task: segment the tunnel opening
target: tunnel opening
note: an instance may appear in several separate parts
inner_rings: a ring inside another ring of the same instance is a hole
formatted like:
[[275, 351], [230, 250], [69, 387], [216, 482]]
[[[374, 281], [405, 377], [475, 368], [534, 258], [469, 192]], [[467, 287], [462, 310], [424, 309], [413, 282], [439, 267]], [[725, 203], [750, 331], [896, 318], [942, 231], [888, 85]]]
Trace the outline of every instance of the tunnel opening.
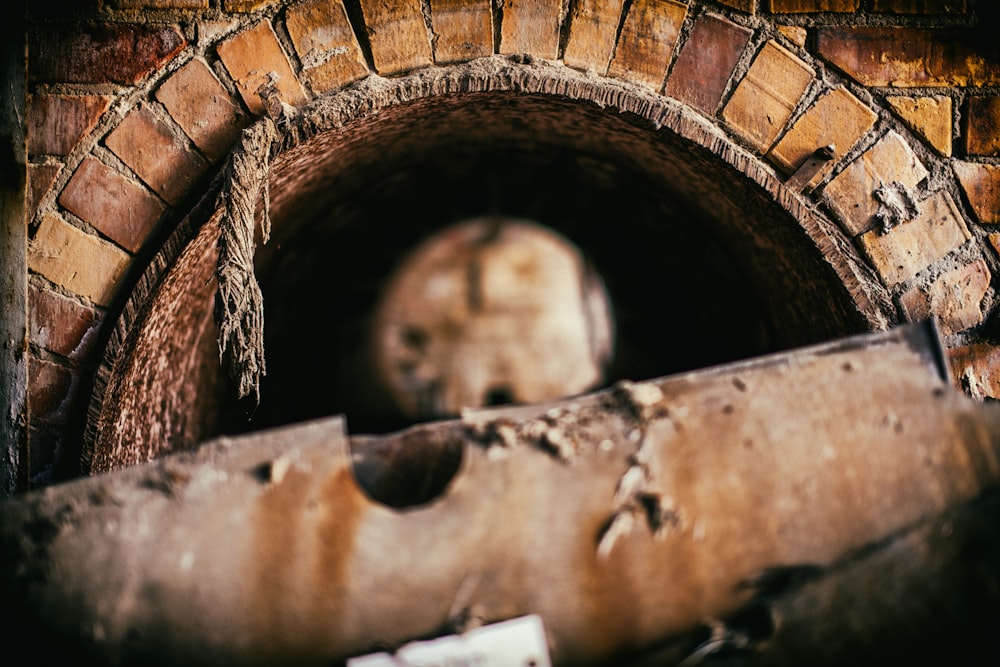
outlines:
[[[748, 156], [687, 109], [659, 97], [656, 109], [637, 90], [624, 91], [609, 105], [605, 82], [575, 88], [572, 96], [523, 91], [507, 75], [494, 82], [498, 90], [437, 94], [425, 89], [405, 94], [380, 92], [384, 100], [298, 139], [275, 158], [270, 175], [271, 240], [257, 249], [255, 271], [264, 296], [267, 373], [262, 379], [260, 402], [238, 401], [219, 364], [212, 310], [217, 216], [201, 225], [174, 260], [145, 313], [108, 370], [108, 389], [95, 404], [89, 462], [95, 470], [191, 447], [213, 435], [259, 430], [333, 414], [346, 414], [352, 433], [383, 433], [411, 426], [416, 420], [401, 413], [374, 376], [369, 344], [373, 313], [389, 276], [415, 247], [443, 229], [466, 220], [493, 215], [529, 220], [568, 239], [605, 283], [614, 315], [615, 344], [601, 387], [622, 379], [641, 380], [727, 362], [873, 329], [879, 324], [850, 274], [853, 248], [837, 241], [834, 227], [785, 191], [769, 167]], [[501, 403], [512, 397], [512, 387], [497, 386], [484, 400]], [[190, 322], [183, 329], [168, 324], [177, 318]]]

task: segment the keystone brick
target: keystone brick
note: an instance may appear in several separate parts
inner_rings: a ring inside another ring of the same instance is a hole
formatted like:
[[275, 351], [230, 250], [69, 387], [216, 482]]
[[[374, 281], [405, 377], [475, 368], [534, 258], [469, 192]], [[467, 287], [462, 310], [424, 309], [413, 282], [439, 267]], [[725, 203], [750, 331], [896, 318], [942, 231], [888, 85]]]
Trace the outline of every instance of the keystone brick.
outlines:
[[316, 93], [323, 93], [339, 89], [344, 86], [369, 74], [369, 70], [363, 56], [341, 0], [311, 0], [289, 8], [286, 15], [286, 26], [303, 68], [302, 74]]
[[29, 338], [32, 344], [73, 360], [87, 358], [93, 351], [103, 319], [102, 313], [77, 301], [58, 294], [50, 290], [30, 285], [28, 293], [29, 323]]
[[72, 369], [28, 355], [28, 383], [27, 388], [31, 421], [64, 422], [67, 416], [77, 382], [75, 374]]
[[907, 126], [940, 154], [947, 157], [952, 154], [952, 98], [945, 96], [913, 97], [891, 96], [886, 98], [888, 104]]
[[264, 86], [273, 84], [281, 101], [295, 107], [305, 101], [306, 94], [292, 70], [286, 55], [282, 50], [270, 22], [262, 21], [251, 28], [218, 45], [218, 54], [227, 70], [236, 82], [237, 87], [247, 106], [255, 115], [265, 114], [264, 101], [257, 92]]
[[964, 13], [966, 9], [966, 0], [874, 0], [873, 9], [877, 12], [908, 14], [947, 14]]
[[769, 41], [763, 47], [723, 111], [722, 116], [731, 129], [749, 141], [752, 146], [764, 153], [775, 141], [815, 75], [814, 70], [775, 42]]
[[927, 288], [917, 287], [910, 289], [901, 296], [900, 303], [910, 322], [929, 318], [932, 315], [936, 317], [942, 334], [947, 336], [969, 329], [981, 323], [984, 318], [981, 303], [990, 285], [991, 274], [985, 262], [981, 259], [972, 263], [946, 272]]
[[50, 214], [44, 218], [29, 247], [28, 265], [31, 270], [44, 276], [52, 282], [101, 306], [108, 306], [114, 296], [118, 282], [127, 269], [131, 259], [129, 255], [112, 244], [73, 227], [58, 217]]
[[971, 346], [958, 347], [947, 350], [951, 373], [957, 385], [975, 399], [980, 400], [987, 398], [1000, 398], [1000, 347], [987, 344], [976, 344]]
[[161, 202], [144, 188], [92, 157], [87, 157], [68, 182], [59, 199], [60, 203], [109, 238], [134, 254], [138, 251], [149, 234], [155, 227], [165, 208]]
[[950, 195], [942, 190], [920, 204], [920, 214], [913, 220], [893, 228], [884, 235], [878, 230], [869, 231], [859, 237], [861, 245], [886, 284], [891, 286], [909, 279], [962, 244], [971, 237]]
[[176, 26], [109, 24], [90, 25], [73, 23], [69, 25], [48, 27], [43, 33], [36, 33], [29, 41], [29, 62], [28, 75], [30, 83], [106, 83], [133, 84], [165, 64], [185, 47], [186, 41]]
[[27, 167], [28, 198], [26, 211], [29, 218], [33, 216], [41, 200], [51, 187], [61, 167], [58, 165], [39, 165], [29, 164]]
[[[586, 70], [590, 69], [602, 75], [607, 73], [611, 57], [614, 51], [616, 38], [623, 8], [624, 0], [581, 0], [572, 6], [568, 20], [568, 36], [563, 58], [564, 63], [571, 67]], [[672, 40], [668, 35], [663, 36], [667, 41], [676, 42], [676, 29]], [[648, 3], [633, 3], [633, 7], [639, 4], [649, 7]], [[623, 28], [623, 36], [628, 23], [628, 18]], [[665, 72], [660, 75], [661, 82]], [[633, 9], [637, 14], [641, 10]]]
[[503, 7], [503, 19], [501, 23], [500, 54], [530, 54], [542, 58], [554, 59], [558, 57], [561, 10], [561, 0], [505, 0]]
[[1000, 155], [1000, 97], [987, 97], [977, 96], [968, 98], [965, 115], [966, 150], [969, 155]]
[[171, 116], [200, 150], [213, 162], [222, 158], [238, 140], [241, 130], [247, 123], [247, 119], [243, 114], [204, 61], [196, 59], [184, 66], [162, 84], [156, 92], [156, 98], [164, 105]]
[[436, 37], [433, 43], [434, 61], [439, 64], [462, 62], [493, 54], [493, 16], [490, 0], [430, 0], [432, 28]]
[[376, 71], [381, 75], [397, 74], [433, 64], [432, 51], [419, 0], [359, 0], [367, 28], [369, 42]]
[[723, 93], [737, 63], [742, 54], [751, 35], [751, 30], [737, 25], [715, 15], [706, 14], [698, 18], [687, 41], [683, 46], [666, 84], [665, 94], [682, 101], [710, 115], [714, 114], [720, 104]]
[[640, 83], [660, 91], [687, 12], [687, 6], [672, 0], [636, 0], [631, 5], [622, 27], [621, 33], [608, 72], [612, 76]]
[[896, 132], [890, 131], [863, 154], [851, 163], [825, 187], [826, 201], [843, 222], [847, 231], [853, 236], [866, 232], [876, 224], [874, 217], [879, 208], [879, 204], [874, 195], [880, 186], [901, 183], [911, 191], [928, 176], [928, 172], [909, 146]]
[[810, 184], [814, 186], [825, 176], [836, 160], [844, 156], [874, 124], [877, 118], [876, 114], [843, 87], [838, 87], [825, 94], [797, 119], [792, 127], [767, 156], [787, 173], [793, 172], [818, 149], [824, 146], [833, 145], [835, 159], [830, 162], [814, 176]]
[[66, 155], [73, 149], [83, 136], [93, 129], [99, 118], [108, 108], [110, 104], [109, 98], [97, 96], [34, 95], [29, 97], [27, 131], [27, 149], [30, 154]]
[[980, 223], [988, 224], [1000, 223], [1000, 166], [966, 162], [954, 161], [953, 167], [961, 185]]
[[828, 12], [848, 13], [857, 11], [860, 5], [860, 0], [769, 0], [769, 8], [772, 13], [795, 13]]
[[888, 86], [903, 87], [926, 86], [983, 86], [1000, 85], [1000, 60], [983, 58], [977, 47], [976, 33], [969, 29], [952, 28], [860, 27], [848, 28], [838, 26], [818, 28], [816, 32], [816, 52], [865, 86]]
[[174, 134], [172, 130], [146, 106], [141, 106], [130, 112], [121, 123], [107, 138], [105, 142], [108, 148], [136, 173], [145, 183], [170, 204], [177, 205], [207, 169], [207, 163]]

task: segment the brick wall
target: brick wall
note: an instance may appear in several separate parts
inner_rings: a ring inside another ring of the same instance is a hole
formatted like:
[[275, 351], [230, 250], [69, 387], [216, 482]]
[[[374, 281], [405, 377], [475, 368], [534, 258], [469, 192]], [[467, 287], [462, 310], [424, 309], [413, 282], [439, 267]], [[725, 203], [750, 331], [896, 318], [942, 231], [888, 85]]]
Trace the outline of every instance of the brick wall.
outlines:
[[892, 294], [900, 320], [938, 316], [959, 381], [974, 397], [1000, 398], [1000, 344], [993, 277], [998, 271], [1000, 196], [1000, 61], [991, 33], [1000, 23], [987, 0], [632, 0], [572, 0], [566, 12], [552, 0], [505, 4], [502, 12], [485, 0], [396, 0], [392, 2], [324, 0], [88, 0], [66, 8], [51, 2], [30, 9], [27, 131], [28, 163], [29, 445], [32, 484], [50, 481], [60, 450], [81, 437], [92, 383], [103, 345], [136, 279], [178, 219], [191, 207], [246, 126], [265, 111], [260, 86], [271, 82], [284, 102], [294, 107], [336, 92], [365, 76], [391, 76], [491, 55], [527, 53], [601, 76], [631, 82], [677, 101], [706, 117], [831, 218], [869, 263], [873, 278]]

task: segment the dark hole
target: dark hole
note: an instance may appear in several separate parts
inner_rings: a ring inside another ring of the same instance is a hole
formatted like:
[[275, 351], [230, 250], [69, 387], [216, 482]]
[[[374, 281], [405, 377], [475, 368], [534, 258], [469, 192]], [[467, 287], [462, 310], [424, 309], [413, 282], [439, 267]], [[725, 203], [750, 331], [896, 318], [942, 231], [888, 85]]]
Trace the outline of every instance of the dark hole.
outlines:
[[511, 388], [504, 386], [490, 388], [484, 398], [484, 402], [485, 406], [497, 406], [510, 404], [514, 402], [513, 394]]

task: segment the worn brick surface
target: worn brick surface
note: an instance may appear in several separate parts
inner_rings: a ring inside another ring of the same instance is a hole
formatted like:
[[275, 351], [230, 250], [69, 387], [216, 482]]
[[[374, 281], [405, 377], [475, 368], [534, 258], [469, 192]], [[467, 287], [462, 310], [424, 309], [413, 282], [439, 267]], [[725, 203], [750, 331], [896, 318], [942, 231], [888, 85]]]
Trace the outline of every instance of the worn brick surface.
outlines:
[[756, 149], [765, 152], [774, 142], [815, 75], [814, 70], [788, 51], [773, 41], [768, 41], [754, 60], [744, 79], [739, 83], [721, 115], [731, 129], [744, 138]]
[[186, 41], [177, 26], [125, 24], [101, 24], [91, 25], [75, 23], [70, 25], [47, 26], [44, 31], [35, 31], [29, 38], [29, 59], [28, 78], [31, 83], [105, 83], [134, 84], [146, 75], [162, 66], [184, 48]]
[[754, 5], [754, 0], [719, 0], [721, 4], [748, 13], [753, 13], [755, 8]]
[[715, 113], [721, 101], [723, 93], [736, 65], [746, 46], [752, 31], [716, 15], [706, 14], [698, 18], [687, 41], [682, 48], [666, 83], [665, 93], [710, 115]]
[[939, 192], [921, 203], [919, 216], [913, 220], [893, 228], [885, 235], [874, 229], [860, 236], [861, 245], [886, 284], [893, 285], [906, 281], [968, 240], [971, 236], [951, 198], [946, 192]]
[[767, 0], [769, 10], [774, 13], [798, 13], [821, 12], [856, 12], [860, 6], [860, 0]]
[[840, 218], [848, 232], [853, 236], [867, 231], [877, 224], [873, 217], [879, 209], [879, 204], [873, 193], [884, 184], [901, 183], [912, 191], [929, 174], [907, 143], [895, 131], [890, 131], [850, 164], [825, 187], [824, 195], [828, 204]]
[[529, 54], [543, 58], [554, 59], [558, 57], [561, 5], [560, 0], [504, 0], [503, 9], [503, 18], [501, 22], [500, 53], [507, 54]]
[[976, 50], [981, 41], [973, 30], [957, 28], [872, 27], [837, 27], [817, 28], [815, 41], [817, 53], [865, 86], [980, 86], [1000, 84], [1000, 59], [985, 58]]
[[433, 64], [433, 55], [419, 0], [359, 0], [364, 16], [373, 60], [376, 71], [382, 75], [396, 74], [423, 67]]
[[968, 99], [965, 111], [966, 152], [970, 155], [1000, 155], [1000, 97], [994, 96], [973, 96]]
[[152, 189], [170, 204], [177, 205], [204, 174], [208, 165], [203, 158], [188, 147], [185, 142], [177, 137], [166, 123], [160, 119], [146, 106], [140, 106], [129, 113], [106, 140], [107, 147], [127, 165]]
[[43, 165], [28, 164], [27, 169], [28, 199], [26, 203], [26, 212], [30, 220], [37, 208], [43, 196], [48, 192], [61, 168], [59, 165], [41, 164]]
[[493, 16], [490, 0], [430, 0], [432, 26], [435, 37], [433, 44], [434, 61], [439, 64], [462, 62], [493, 54]]
[[914, 287], [900, 296], [900, 304], [910, 321], [917, 321], [936, 316], [942, 334], [947, 336], [964, 331], [980, 324], [985, 317], [982, 307], [982, 301], [990, 285], [991, 274], [985, 262], [981, 260], [948, 271], [940, 276], [928, 287]]
[[108, 306], [113, 298], [120, 279], [129, 266], [130, 256], [112, 244], [97, 237], [73, 227], [57, 216], [50, 214], [45, 217], [29, 246], [28, 260], [29, 268], [70, 291], [86, 298], [101, 306]]
[[994, 165], [955, 161], [953, 167], [965, 194], [979, 221], [987, 224], [1000, 223], [1000, 165]]
[[128, 10], [131, 9], [207, 9], [209, 4], [207, 0], [111, 0], [112, 6], [118, 9]]
[[77, 377], [72, 369], [29, 355], [28, 360], [28, 398], [31, 421], [60, 422], [65, 421], [73, 398]]
[[778, 27], [779, 32], [799, 47], [804, 47], [807, 41], [808, 33], [806, 29], [802, 26], [780, 25]]
[[224, 11], [236, 13], [250, 13], [267, 7], [276, 3], [277, 0], [222, 0], [222, 7]]
[[73, 360], [85, 359], [94, 351], [103, 317], [103, 313], [50, 290], [31, 285], [28, 291], [29, 325], [29, 339], [32, 344]]
[[891, 96], [886, 98], [887, 103], [906, 125], [941, 155], [949, 157], [952, 153], [952, 98], [947, 96], [921, 96], [917, 97], [899, 96]]
[[[564, 64], [575, 68], [594, 71], [600, 74], [606, 74], [615, 46], [616, 38], [625, 0], [580, 0], [572, 5], [568, 20], [568, 36], [563, 58]], [[649, 3], [634, 3], [633, 8], [637, 4], [648, 6]], [[669, 35], [664, 35], [664, 40], [670, 40]], [[675, 32], [673, 41], [677, 41]]]
[[966, 9], [966, 0], [873, 0], [873, 9], [877, 12], [888, 12], [904, 14], [947, 14], [964, 13]]
[[957, 386], [979, 401], [988, 398], [1000, 398], [1000, 347], [984, 343], [952, 348], [947, 350], [947, 354], [952, 376]]
[[322, 94], [342, 87], [369, 74], [369, 70], [363, 56], [341, 0], [311, 0], [288, 8], [286, 15], [286, 26], [303, 68], [303, 75], [315, 92]]
[[662, 85], [687, 12], [687, 6], [672, 0], [636, 0], [630, 5], [608, 72], [612, 76], [643, 84], [658, 91]]
[[843, 87], [838, 87], [820, 97], [792, 126], [768, 155], [786, 173], [794, 172], [804, 160], [814, 153], [818, 148], [829, 145], [834, 146], [834, 159], [811, 179], [810, 185], [814, 185], [822, 179], [837, 160], [845, 155], [874, 124], [877, 118], [876, 114]]
[[184, 66], [163, 83], [156, 92], [156, 97], [166, 108], [169, 114], [199, 149], [212, 161], [220, 160], [235, 143], [248, 120], [204, 61], [195, 59]]
[[264, 103], [258, 92], [264, 86], [273, 85], [281, 101], [295, 107], [306, 100], [305, 92], [292, 70], [288, 60], [281, 48], [271, 25], [265, 20], [251, 28], [218, 45], [218, 54], [227, 70], [236, 82], [237, 87], [247, 106], [255, 115], [262, 115], [265, 111]]
[[64, 95], [42, 95], [30, 95], [27, 112], [27, 149], [29, 154], [46, 154], [63, 156], [68, 154], [86, 133], [93, 129], [101, 115], [107, 110], [111, 100], [105, 96], [87, 95], [76, 96]]
[[149, 234], [155, 227], [165, 208], [161, 201], [139, 184], [134, 182], [92, 157], [88, 157], [83, 161], [58, 198], [60, 203], [109, 238], [131, 252], [137, 252]]

